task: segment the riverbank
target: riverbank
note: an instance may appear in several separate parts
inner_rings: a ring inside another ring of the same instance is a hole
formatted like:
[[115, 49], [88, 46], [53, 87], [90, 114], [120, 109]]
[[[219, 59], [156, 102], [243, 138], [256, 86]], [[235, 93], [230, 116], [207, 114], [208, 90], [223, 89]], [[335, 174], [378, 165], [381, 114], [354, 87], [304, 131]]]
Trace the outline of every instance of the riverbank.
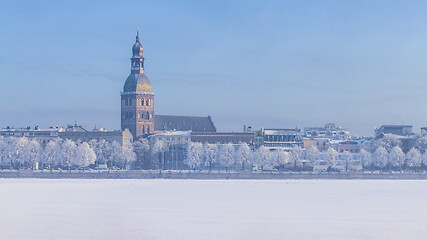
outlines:
[[293, 172], [219, 172], [215, 171], [211, 172], [173, 171], [141, 171], [137, 170], [121, 171], [89, 171], [85, 172], [77, 171], [40, 171], [23, 170], [19, 171], [0, 171], [0, 178], [30, 178], [61, 179], [66, 178], [79, 179], [77, 178], [86, 179], [201, 179], [261, 179], [380, 179], [411, 180], [422, 179], [427, 180], [427, 173], [423, 172], [407, 172], [403, 173], [397, 172], [386, 172], [382, 173], [376, 172], [372, 173], [368, 172], [330, 173]]

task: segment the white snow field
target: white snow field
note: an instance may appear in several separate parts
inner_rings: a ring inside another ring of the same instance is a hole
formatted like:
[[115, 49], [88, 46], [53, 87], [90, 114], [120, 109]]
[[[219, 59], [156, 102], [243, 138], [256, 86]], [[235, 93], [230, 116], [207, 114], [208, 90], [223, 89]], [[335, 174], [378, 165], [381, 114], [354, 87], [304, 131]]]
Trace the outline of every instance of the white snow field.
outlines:
[[427, 239], [427, 181], [419, 180], [228, 180], [141, 180], [23, 179], [0, 179], [0, 239], [151, 239], [159, 240], [170, 239], [313, 239]]

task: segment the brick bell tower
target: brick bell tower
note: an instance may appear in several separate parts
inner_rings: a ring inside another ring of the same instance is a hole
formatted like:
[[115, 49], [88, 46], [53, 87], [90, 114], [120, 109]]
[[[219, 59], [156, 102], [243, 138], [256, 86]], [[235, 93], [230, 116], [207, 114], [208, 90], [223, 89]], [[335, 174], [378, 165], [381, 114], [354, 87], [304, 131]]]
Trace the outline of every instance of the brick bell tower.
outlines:
[[132, 48], [131, 68], [131, 72], [124, 85], [123, 92], [121, 92], [121, 130], [129, 129], [135, 139], [145, 134], [151, 134], [154, 130], [154, 93], [152, 90], [151, 84], [148, 78], [144, 73], [144, 67], [143, 48], [140, 42], [139, 33], [138, 29], [136, 37], [136, 41]]

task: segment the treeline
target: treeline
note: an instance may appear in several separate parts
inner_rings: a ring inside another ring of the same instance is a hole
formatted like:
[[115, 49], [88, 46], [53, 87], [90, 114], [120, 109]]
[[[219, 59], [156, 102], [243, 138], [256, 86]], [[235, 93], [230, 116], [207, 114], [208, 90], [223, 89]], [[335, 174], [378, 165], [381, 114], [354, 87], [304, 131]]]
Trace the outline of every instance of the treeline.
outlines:
[[[277, 170], [306, 171], [322, 169], [327, 171], [339, 168], [343, 170], [409, 170], [414, 171], [427, 169], [427, 136], [421, 135], [403, 140], [395, 135], [386, 134], [383, 138], [363, 141], [362, 148], [359, 153], [339, 152], [332, 148], [320, 152], [314, 145], [306, 149], [301, 148], [269, 150], [263, 146], [254, 149], [245, 143], [237, 145], [229, 144], [206, 144], [192, 142], [180, 150], [185, 156], [180, 159], [187, 167], [169, 167], [168, 169], [210, 170], [214, 169], [253, 170]], [[76, 169], [95, 168], [138, 169], [165, 169], [166, 152], [175, 150], [160, 140], [150, 144], [147, 139], [141, 139], [128, 146], [123, 147], [117, 142], [109, 142], [104, 140], [87, 142], [56, 139], [42, 145], [39, 141], [23, 137], [0, 137], [0, 169], [34, 169], [37, 165], [39, 169]]]
[[108, 142], [104, 140], [99, 141], [93, 140], [89, 142], [74, 141], [57, 139], [49, 141], [46, 145], [43, 145], [37, 140], [24, 137], [0, 137], [0, 169], [33, 169], [37, 166], [40, 169], [67, 169], [67, 170], [79, 168], [83, 170], [86, 167], [95, 168], [104, 165], [125, 169], [129, 167], [129, 163], [135, 161], [136, 157], [131, 146], [123, 148], [118, 142]]

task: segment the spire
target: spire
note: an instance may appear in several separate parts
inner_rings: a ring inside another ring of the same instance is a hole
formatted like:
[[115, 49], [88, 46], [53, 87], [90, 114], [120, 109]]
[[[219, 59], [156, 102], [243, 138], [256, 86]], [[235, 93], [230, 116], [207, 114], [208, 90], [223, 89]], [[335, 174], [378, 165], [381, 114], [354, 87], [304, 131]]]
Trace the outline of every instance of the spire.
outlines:
[[140, 43], [139, 32], [139, 28], [137, 28], [136, 42]]
[[[136, 41], [132, 48], [131, 68], [131, 72], [135, 74], [139, 74], [144, 73], [144, 59], [142, 55], [143, 53], [143, 48], [141, 42], [140, 44], [139, 27], [138, 25], [137, 28]], [[136, 23], [139, 25], [139, 22]]]
[[140, 42], [139, 33], [139, 21], [135, 22], [137, 23], [137, 29], [136, 42]]

